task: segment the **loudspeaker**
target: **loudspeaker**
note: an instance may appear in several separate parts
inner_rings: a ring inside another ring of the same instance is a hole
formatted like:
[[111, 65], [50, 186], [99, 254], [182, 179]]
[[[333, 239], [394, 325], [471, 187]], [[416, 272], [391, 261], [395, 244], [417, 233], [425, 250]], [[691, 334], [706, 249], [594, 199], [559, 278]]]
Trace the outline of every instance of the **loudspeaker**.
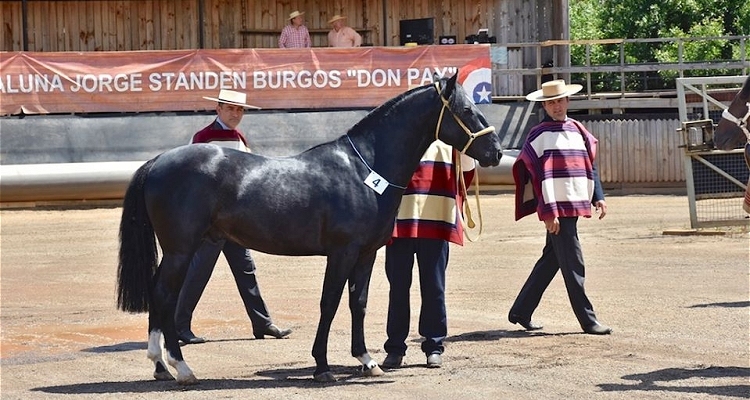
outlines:
[[457, 43], [455, 34], [452, 36], [439, 36], [439, 45], [453, 45]]

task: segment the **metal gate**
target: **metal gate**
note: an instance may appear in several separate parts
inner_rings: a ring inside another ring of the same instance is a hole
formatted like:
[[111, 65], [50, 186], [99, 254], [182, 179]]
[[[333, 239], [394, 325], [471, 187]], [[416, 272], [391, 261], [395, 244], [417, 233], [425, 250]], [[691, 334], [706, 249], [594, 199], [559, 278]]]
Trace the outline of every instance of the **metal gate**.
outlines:
[[[729, 106], [714, 97], [717, 89], [726, 88], [741, 88], [747, 76], [721, 76], [715, 77], [676, 78], [682, 136], [684, 153], [685, 176], [689, 201], [691, 228], [700, 228], [735, 225], [747, 225], [750, 221], [742, 208], [742, 203], [749, 172], [744, 160], [742, 148], [729, 151], [714, 150], [713, 142], [714, 120], [718, 122], [721, 112]], [[691, 94], [700, 96], [700, 107], [690, 107], [686, 97]]]

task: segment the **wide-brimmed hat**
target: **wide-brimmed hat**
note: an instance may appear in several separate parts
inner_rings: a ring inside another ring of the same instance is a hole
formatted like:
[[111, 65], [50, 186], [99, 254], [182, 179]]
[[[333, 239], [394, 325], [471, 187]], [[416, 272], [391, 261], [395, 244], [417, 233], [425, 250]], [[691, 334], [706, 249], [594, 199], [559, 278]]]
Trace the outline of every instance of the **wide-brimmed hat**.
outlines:
[[569, 96], [582, 90], [582, 85], [574, 84], [566, 85], [565, 81], [560, 79], [542, 83], [542, 89], [533, 92], [527, 95], [526, 99], [530, 101], [546, 101]]
[[302, 12], [296, 10], [289, 14], [289, 18], [287, 19], [291, 20], [299, 16], [301, 16], [305, 14], [306, 13]]
[[340, 20], [345, 19], [348, 17], [337, 14], [336, 13], [328, 22], [328, 24], [332, 24], [334, 22]]
[[261, 108], [253, 105], [246, 104], [246, 100], [247, 98], [246, 93], [239, 92], [231, 90], [224, 89], [220, 90], [218, 98], [208, 97], [204, 96], [203, 98], [208, 100], [245, 107], [246, 108], [250, 108], [259, 109]]

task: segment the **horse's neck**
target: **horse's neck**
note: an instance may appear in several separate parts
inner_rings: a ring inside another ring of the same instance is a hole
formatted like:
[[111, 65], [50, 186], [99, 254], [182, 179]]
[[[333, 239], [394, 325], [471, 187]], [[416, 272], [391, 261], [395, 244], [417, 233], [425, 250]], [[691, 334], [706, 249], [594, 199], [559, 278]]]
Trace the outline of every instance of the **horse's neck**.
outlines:
[[422, 157], [429, 146], [435, 139], [435, 132], [439, 111], [437, 98], [421, 99], [410, 102], [406, 101], [396, 105], [385, 114], [380, 116], [375, 115], [377, 123], [369, 126], [367, 130], [368, 134], [372, 135], [372, 140], [366, 141], [365, 148], [360, 150], [362, 155], [371, 166], [373, 170], [391, 183], [404, 187], [408, 184]]

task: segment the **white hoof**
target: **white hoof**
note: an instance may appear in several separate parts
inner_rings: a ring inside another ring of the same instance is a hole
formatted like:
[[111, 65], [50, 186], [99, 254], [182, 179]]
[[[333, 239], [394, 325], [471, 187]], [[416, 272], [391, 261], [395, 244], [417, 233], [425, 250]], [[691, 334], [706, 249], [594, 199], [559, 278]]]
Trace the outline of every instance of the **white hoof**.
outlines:
[[371, 377], [384, 375], [384, 371], [377, 364], [373, 367], [368, 369], [365, 367], [362, 368], [362, 375]]

